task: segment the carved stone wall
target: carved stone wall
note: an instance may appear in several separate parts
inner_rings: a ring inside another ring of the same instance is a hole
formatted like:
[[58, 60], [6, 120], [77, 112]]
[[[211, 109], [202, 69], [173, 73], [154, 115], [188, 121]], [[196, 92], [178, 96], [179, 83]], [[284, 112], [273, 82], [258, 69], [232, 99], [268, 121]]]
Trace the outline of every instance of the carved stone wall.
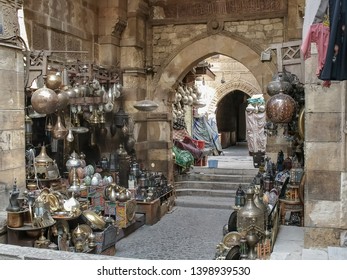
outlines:
[[24, 113], [24, 75], [23, 58], [21, 44], [16, 37], [16, 33], [18, 29], [18, 22], [16, 14], [17, 10], [20, 6], [21, 2], [7, 1], [0, 1], [0, 37], [1, 41], [0, 46], [0, 142], [0, 192], [5, 188], [9, 190], [16, 179], [19, 186], [25, 186], [25, 162], [24, 158], [25, 152]]

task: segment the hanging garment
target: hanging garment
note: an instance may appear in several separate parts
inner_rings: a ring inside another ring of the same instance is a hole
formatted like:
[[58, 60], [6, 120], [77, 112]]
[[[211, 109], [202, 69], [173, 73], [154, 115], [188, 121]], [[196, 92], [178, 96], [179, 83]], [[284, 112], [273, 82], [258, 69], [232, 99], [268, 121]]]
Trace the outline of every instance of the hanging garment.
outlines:
[[316, 75], [319, 76], [322, 69], [325, 63], [325, 60], [328, 47], [329, 37], [329, 27], [327, 26], [323, 23], [316, 23], [311, 25], [308, 33], [303, 42], [301, 46], [301, 51], [305, 60], [310, 57], [311, 57], [311, 43], [316, 43], [318, 56], [318, 63], [316, 71]]
[[346, 34], [347, 30], [347, 0], [329, 0], [329, 13], [330, 29], [330, 33], [327, 52], [324, 65], [322, 70], [319, 76], [320, 79], [326, 81], [336, 80], [338, 81], [347, 80], [347, 38]]
[[267, 139], [265, 132], [266, 116], [266, 112], [252, 113], [245, 112], [246, 118], [246, 128], [247, 132], [246, 137], [247, 139], [248, 149], [250, 153], [264, 152], [266, 151], [266, 147]]

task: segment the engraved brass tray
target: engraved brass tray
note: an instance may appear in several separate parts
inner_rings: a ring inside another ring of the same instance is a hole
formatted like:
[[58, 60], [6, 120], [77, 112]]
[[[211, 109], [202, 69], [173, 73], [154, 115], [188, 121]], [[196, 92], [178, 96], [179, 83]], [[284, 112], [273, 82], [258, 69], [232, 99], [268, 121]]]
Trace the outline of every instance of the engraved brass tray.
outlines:
[[86, 219], [87, 224], [93, 229], [105, 230], [106, 223], [102, 217], [101, 217], [93, 211], [89, 210], [86, 210], [82, 212], [82, 216]]

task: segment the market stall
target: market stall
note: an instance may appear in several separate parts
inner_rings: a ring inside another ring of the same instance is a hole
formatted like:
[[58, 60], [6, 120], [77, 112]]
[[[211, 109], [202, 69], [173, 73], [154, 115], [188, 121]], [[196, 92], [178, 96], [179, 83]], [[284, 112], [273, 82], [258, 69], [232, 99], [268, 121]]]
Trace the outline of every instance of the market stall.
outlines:
[[221, 242], [217, 246], [215, 258], [220, 260], [229, 259], [268, 259], [274, 247], [280, 225], [285, 225], [304, 226], [304, 198], [303, 198], [305, 179], [305, 175], [303, 169], [295, 158], [290, 158], [282, 159], [283, 153], [279, 152], [279, 157], [275, 165], [269, 158], [264, 159], [267, 164], [260, 166], [258, 174], [253, 179], [244, 191], [240, 185], [236, 193], [234, 209], [230, 216], [228, 221], [223, 230], [223, 237]]

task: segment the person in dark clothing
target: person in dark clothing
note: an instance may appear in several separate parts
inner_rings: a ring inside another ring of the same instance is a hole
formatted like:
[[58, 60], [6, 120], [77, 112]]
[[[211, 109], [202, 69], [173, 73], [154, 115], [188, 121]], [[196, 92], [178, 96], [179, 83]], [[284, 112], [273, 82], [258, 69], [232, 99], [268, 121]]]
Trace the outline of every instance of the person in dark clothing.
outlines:
[[347, 38], [346, 34], [347, 30], [346, 26], [347, 22], [347, 1], [343, 0], [329, 0], [329, 19], [330, 33], [327, 52], [324, 66], [319, 76], [320, 79], [329, 82], [333, 80], [339, 81], [347, 80]]

